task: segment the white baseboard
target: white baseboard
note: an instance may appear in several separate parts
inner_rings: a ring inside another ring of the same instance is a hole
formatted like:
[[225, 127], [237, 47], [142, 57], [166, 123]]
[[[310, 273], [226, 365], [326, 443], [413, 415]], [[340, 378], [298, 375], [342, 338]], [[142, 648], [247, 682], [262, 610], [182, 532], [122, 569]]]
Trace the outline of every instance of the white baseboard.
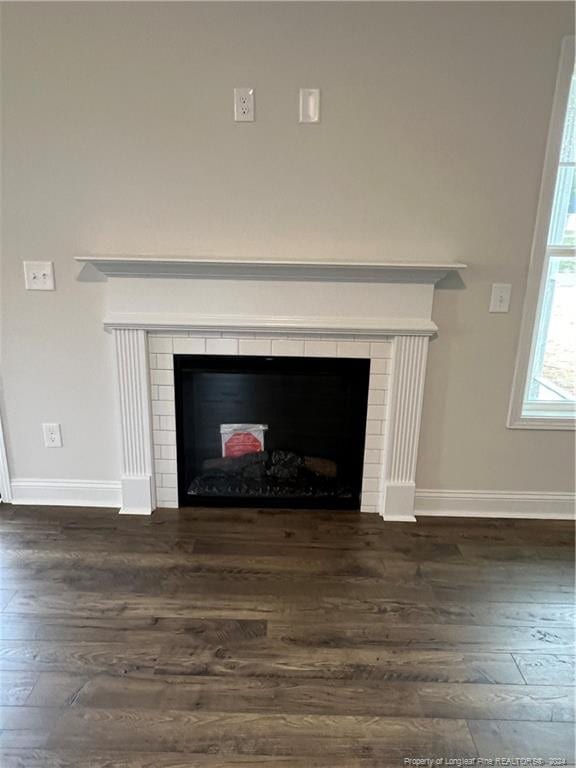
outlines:
[[[442, 490], [417, 489], [415, 496], [415, 518], [430, 516], [460, 517], [510, 518], [576, 520], [576, 494], [568, 492], [542, 493], [491, 491]], [[121, 483], [117, 481], [106, 481], [22, 478], [12, 480], [12, 503], [19, 505], [44, 505], [90, 507], [121, 507]]]
[[12, 503], [19, 505], [43, 505], [93, 507], [119, 507], [121, 502], [121, 485], [119, 481], [107, 481], [21, 478], [12, 480]]
[[543, 519], [574, 520], [576, 516], [576, 494], [568, 492], [545, 492], [539, 493], [504, 491], [434, 490], [417, 489], [415, 497], [415, 513], [417, 517], [432, 516]]

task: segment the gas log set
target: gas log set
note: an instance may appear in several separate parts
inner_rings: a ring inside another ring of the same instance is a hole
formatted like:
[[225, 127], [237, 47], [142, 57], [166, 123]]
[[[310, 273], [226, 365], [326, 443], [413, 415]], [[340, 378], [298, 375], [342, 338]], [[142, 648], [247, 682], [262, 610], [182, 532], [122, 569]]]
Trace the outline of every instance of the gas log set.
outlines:
[[202, 461], [202, 472], [193, 479], [188, 488], [188, 494], [192, 496], [232, 496], [302, 498], [328, 497], [351, 498], [353, 494], [352, 488], [338, 481], [338, 468], [336, 462], [326, 458], [300, 455], [291, 451], [275, 450], [269, 451], [266, 450], [233, 457], [211, 458]]

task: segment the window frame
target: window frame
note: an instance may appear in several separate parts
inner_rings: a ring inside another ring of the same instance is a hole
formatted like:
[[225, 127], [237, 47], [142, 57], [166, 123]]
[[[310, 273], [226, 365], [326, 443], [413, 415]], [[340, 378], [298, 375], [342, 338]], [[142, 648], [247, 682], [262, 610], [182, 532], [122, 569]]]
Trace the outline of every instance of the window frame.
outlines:
[[[548, 246], [548, 237], [565, 120], [571, 82], [574, 70], [574, 36], [563, 38], [561, 50], [552, 111], [549, 128], [531, 252], [528, 277], [522, 315], [520, 334], [507, 422], [508, 428], [559, 430], [574, 430], [576, 425], [575, 416], [552, 415], [557, 408], [544, 405], [541, 409], [534, 408], [534, 416], [526, 415], [524, 407], [524, 395], [532, 360], [533, 340], [538, 331], [537, 327], [545, 292], [549, 252], [553, 249]], [[550, 412], [545, 417], [543, 411]]]

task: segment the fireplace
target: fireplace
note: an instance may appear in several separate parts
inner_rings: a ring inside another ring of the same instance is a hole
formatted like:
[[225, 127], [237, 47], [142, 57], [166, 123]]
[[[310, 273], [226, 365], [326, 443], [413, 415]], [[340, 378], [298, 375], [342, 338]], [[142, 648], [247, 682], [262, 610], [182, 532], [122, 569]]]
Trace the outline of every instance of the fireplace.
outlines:
[[[438, 330], [431, 318], [434, 285], [448, 275], [464, 268], [464, 264], [441, 262], [316, 262], [308, 259], [291, 262], [142, 256], [107, 255], [78, 257], [84, 279], [94, 279], [94, 269], [107, 280], [104, 325], [113, 335], [119, 408], [119, 432], [121, 440], [121, 513], [126, 514], [150, 514], [157, 506], [170, 507], [192, 503], [188, 492], [211, 458], [193, 454], [182, 465], [182, 450], [177, 450], [174, 362], [178, 355], [261, 357], [360, 359], [369, 367], [368, 394], [365, 425], [360, 512], [376, 512], [388, 520], [414, 521], [416, 463], [428, 343]], [[263, 457], [263, 466], [250, 472], [267, 473], [273, 465], [290, 471], [290, 463], [310, 468], [310, 459], [335, 463], [338, 477], [352, 486], [350, 499], [357, 504], [358, 484], [356, 459], [322, 456], [325, 449], [307, 445], [272, 449], [282, 454]], [[273, 424], [265, 433], [265, 450], [279, 444], [276, 423], [259, 408], [249, 416], [250, 422]], [[333, 485], [323, 504], [341, 494]], [[218, 443], [204, 450], [217, 454]], [[192, 490], [203, 490], [200, 478]], [[338, 432], [346, 432], [346, 424], [340, 424]], [[217, 425], [229, 423], [227, 415]]]
[[179, 506], [275, 506], [360, 509], [370, 367], [369, 359], [204, 355], [174, 355], [174, 372]]

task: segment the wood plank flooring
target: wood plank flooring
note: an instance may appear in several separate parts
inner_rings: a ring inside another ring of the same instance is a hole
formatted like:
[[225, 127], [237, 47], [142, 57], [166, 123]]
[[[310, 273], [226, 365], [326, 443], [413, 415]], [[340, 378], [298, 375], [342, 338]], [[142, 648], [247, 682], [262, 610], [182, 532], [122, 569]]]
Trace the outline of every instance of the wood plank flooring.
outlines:
[[375, 515], [326, 511], [208, 510], [159, 511], [151, 518], [120, 517], [112, 510], [0, 507], [0, 767], [11, 768], [382, 768], [407, 765], [406, 758], [482, 759], [538, 758], [546, 765], [574, 765], [574, 531], [571, 523], [532, 521], [429, 520], [413, 524], [385, 524]]

